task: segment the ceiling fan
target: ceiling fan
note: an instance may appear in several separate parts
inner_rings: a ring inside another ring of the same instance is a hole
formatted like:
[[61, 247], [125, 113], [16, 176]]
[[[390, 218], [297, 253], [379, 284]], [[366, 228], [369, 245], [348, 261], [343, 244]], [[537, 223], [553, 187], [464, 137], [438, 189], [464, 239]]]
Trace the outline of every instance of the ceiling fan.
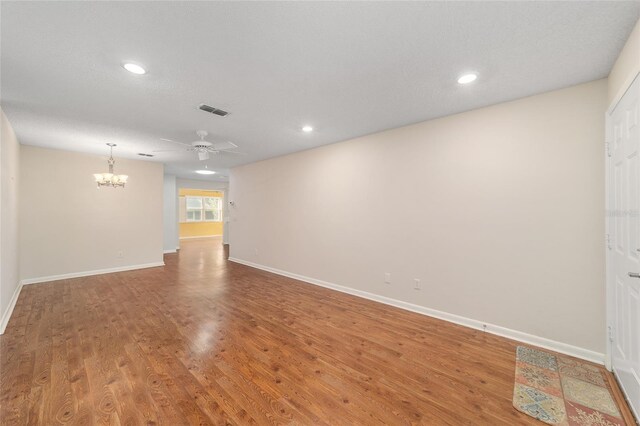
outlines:
[[[196, 152], [200, 161], [209, 159], [210, 154], [229, 153], [227, 154], [247, 155], [240, 152], [232, 151], [230, 150], [239, 147], [233, 143], [228, 141], [222, 142], [216, 142], [214, 143], [204, 140], [208, 133], [207, 131], [199, 130], [195, 132], [199, 137], [201, 139], [190, 143], [185, 143], [162, 138], [161, 140], [185, 146], [185, 150], [191, 152]], [[175, 152], [181, 150], [155, 150], [152, 152]]]

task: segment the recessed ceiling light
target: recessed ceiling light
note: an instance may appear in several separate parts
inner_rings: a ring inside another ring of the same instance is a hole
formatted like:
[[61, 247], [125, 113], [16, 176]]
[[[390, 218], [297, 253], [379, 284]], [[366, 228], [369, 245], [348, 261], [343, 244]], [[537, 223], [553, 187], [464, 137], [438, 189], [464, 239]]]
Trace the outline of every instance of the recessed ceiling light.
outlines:
[[196, 170], [195, 172], [199, 174], [206, 175], [212, 175], [216, 173], [216, 172], [211, 170], [205, 169], [201, 169], [203, 170]]
[[123, 64], [123, 68], [124, 68], [128, 71], [135, 74], [141, 75], [146, 73], [146, 70], [142, 67], [136, 64], [130, 63], [127, 63]]
[[461, 84], [467, 84], [472, 82], [476, 80], [477, 78], [477, 74], [473, 73], [468, 73], [470, 74], [465, 74], [459, 77], [458, 79], [458, 83]]
[[302, 131], [308, 133], [313, 131], [313, 127], [312, 127], [308, 125], [307, 125], [303, 127], [302, 126]]

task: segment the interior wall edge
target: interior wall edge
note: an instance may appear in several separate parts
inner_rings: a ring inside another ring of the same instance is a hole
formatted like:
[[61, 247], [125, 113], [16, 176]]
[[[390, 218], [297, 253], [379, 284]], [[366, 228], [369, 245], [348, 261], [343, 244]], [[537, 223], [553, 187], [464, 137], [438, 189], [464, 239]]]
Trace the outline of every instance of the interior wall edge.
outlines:
[[615, 62], [607, 78], [608, 86], [608, 104], [618, 102], [624, 93], [625, 87], [631, 80], [631, 77], [640, 72], [640, 20], [638, 20], [634, 28], [626, 41]]
[[18, 282], [12, 297], [0, 321], [0, 335], [4, 334], [5, 331], [14, 309], [18, 299], [23, 286], [23, 282]]
[[612, 99], [608, 106], [607, 110], [606, 115], [607, 116], [611, 115], [619, 103], [635, 81], [640, 75], [640, 69], [633, 74], [629, 75], [620, 88], [617, 93]]
[[178, 192], [176, 179], [176, 175], [166, 174], [163, 175], [163, 245], [164, 253], [178, 245]]
[[[3, 315], [1, 324], [5, 324], [5, 317], [10, 316], [19, 286], [20, 276], [20, 238], [19, 225], [21, 218], [19, 207], [20, 165], [22, 153], [22, 147], [10, 122], [0, 106], [0, 235], [0, 311]], [[0, 335], [4, 329], [2, 325]]]
[[120, 272], [157, 267], [161, 267], [165, 265], [164, 261], [160, 262], [154, 262], [142, 264], [128, 265], [118, 267], [103, 269], [84, 271], [56, 275], [28, 278], [21, 280], [21, 285], [27, 285], [61, 280], [75, 278]]
[[289, 272], [233, 257], [229, 257], [229, 261], [251, 267], [311, 284], [392, 306], [474, 329], [554, 351], [560, 353], [603, 365], [605, 360], [605, 354], [572, 345], [500, 326], [418, 305], [376, 294]]

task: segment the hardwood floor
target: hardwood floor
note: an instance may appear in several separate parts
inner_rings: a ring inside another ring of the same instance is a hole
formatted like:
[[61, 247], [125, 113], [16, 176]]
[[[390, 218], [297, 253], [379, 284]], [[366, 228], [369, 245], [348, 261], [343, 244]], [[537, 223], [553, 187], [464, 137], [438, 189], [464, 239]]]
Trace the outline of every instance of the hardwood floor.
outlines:
[[515, 342], [495, 336], [228, 262], [218, 239], [184, 241], [180, 254], [165, 255], [165, 267], [24, 286], [6, 333], [0, 337], [0, 418], [3, 425], [101, 424], [126, 425], [149, 424], [177, 425], [222, 424], [362, 424], [495, 425], [542, 424], [512, 408]]

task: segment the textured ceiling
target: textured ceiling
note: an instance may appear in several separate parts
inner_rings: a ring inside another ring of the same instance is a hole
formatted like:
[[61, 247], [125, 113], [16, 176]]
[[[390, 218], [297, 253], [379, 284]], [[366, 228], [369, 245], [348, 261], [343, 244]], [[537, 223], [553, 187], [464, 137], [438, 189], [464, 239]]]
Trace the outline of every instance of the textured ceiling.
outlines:
[[[193, 141], [197, 129], [208, 130], [211, 142], [230, 140], [247, 156], [218, 155], [205, 162], [224, 176], [230, 167], [466, 110], [606, 77], [639, 15], [640, 2], [140, 2], [1, 2], [1, 104], [22, 143], [106, 155], [106, 142], [117, 142], [116, 156], [138, 158], [137, 153], [176, 148], [159, 138]], [[171, 152], [159, 154], [151, 160], [165, 162], [168, 171], [193, 179], [193, 170], [204, 165], [192, 153]], [[480, 73], [477, 81], [467, 87], [456, 84], [457, 76], [468, 69]], [[128, 60], [143, 64], [149, 73], [140, 77], [129, 73], [120, 66]], [[202, 102], [231, 112], [223, 118], [197, 110]], [[299, 131], [305, 123], [317, 129], [308, 135]]]

